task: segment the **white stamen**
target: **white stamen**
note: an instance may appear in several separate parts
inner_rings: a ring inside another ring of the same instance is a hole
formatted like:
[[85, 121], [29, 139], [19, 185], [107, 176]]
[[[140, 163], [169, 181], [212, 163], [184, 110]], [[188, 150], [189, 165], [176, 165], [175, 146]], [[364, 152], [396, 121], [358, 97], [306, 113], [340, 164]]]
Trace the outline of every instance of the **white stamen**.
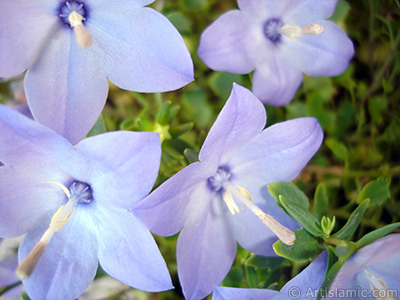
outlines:
[[[70, 217], [73, 211], [73, 207], [75, 206], [79, 199], [79, 197], [71, 197], [65, 206], [61, 206], [57, 212], [53, 216], [49, 227], [42, 236], [38, 243], [37, 243], [33, 249], [24, 260], [18, 267], [16, 271], [16, 275], [22, 280], [28, 279], [32, 274], [37, 264], [44, 253], [46, 249], [48, 244], [53, 236], [55, 232], [59, 231], [66, 223]], [[63, 187], [63, 190], [69, 198], [69, 193], [68, 189], [61, 185], [55, 182], [51, 182]]]
[[324, 27], [321, 25], [316, 23], [311, 25], [300, 28], [299, 26], [295, 26], [289, 25], [287, 24], [278, 29], [279, 33], [288, 37], [294, 40], [298, 43], [300, 44], [296, 38], [297, 37], [304, 37], [304, 35], [311, 35], [316, 36], [320, 34], [324, 31]]
[[[229, 191], [229, 194], [233, 201], [233, 196], [239, 200], [255, 214], [279, 239], [284, 243], [288, 245], [293, 245], [296, 238], [294, 232], [282, 225], [271, 216], [265, 213], [254, 204], [253, 205], [252, 199], [250, 194], [247, 190], [242, 187], [236, 187], [230, 184], [225, 184], [226, 191], [224, 195]], [[237, 209], [237, 205], [235, 204], [235, 205]]]
[[75, 11], [72, 11], [69, 15], [68, 19], [70, 23], [71, 27], [73, 27], [77, 44], [80, 48], [85, 49], [89, 48], [92, 44], [93, 40], [91, 35], [83, 24], [83, 17]]
[[223, 199], [225, 202], [229, 210], [232, 215], [235, 215], [236, 211], [238, 214], [240, 211], [233, 198], [231, 193], [229, 189], [227, 189], [223, 194]]
[[369, 282], [371, 290], [376, 294], [376, 299], [379, 300], [398, 300], [398, 299], [393, 293], [393, 291], [389, 290], [383, 278], [374, 273], [370, 270], [370, 269], [366, 268], [362, 271]]

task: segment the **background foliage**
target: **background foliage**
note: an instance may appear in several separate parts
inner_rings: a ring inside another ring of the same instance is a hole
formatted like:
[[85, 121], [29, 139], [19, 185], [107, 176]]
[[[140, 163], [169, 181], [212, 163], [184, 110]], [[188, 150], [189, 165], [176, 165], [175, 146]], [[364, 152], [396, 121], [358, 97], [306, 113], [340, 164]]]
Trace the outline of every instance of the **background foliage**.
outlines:
[[[332, 18], [345, 30], [354, 42], [356, 53], [347, 71], [342, 76], [331, 78], [311, 78], [306, 76], [292, 103], [282, 108], [266, 107], [269, 126], [277, 122], [298, 117], [311, 116], [318, 118], [324, 130], [325, 139], [321, 149], [294, 183], [311, 199], [311, 210], [319, 219], [323, 216], [336, 219], [333, 233], [343, 227], [354, 210], [366, 197], [371, 200], [362, 207], [365, 212], [356, 231], [350, 235], [350, 240], [356, 241], [369, 232], [400, 220], [400, 46], [400, 5], [398, 0], [362, 0], [348, 2], [340, 1]], [[201, 62], [196, 53], [200, 35], [206, 26], [227, 10], [238, 7], [235, 0], [158, 0], [151, 6], [159, 10], [171, 20], [183, 36], [192, 55], [195, 66], [195, 81], [178, 91], [160, 94], [142, 94], [121, 90], [112, 85], [103, 116], [90, 134], [104, 131], [104, 125], [108, 131], [123, 129], [141, 131], [159, 131], [163, 141], [162, 163], [156, 186], [194, 160], [212, 124], [229, 95], [233, 82], [251, 88], [251, 75], [238, 75], [212, 71]], [[234, 266], [223, 284], [227, 286], [246, 287], [279, 288], [306, 266], [308, 261], [293, 261], [281, 258], [267, 258], [253, 255], [240, 248]], [[152, 295], [116, 285], [111, 289], [115, 296], [103, 296], [107, 299], [130, 299], [133, 293], [140, 299], [182, 299], [176, 272], [175, 251], [176, 237], [156, 238], [174, 279], [176, 290]], [[0, 83], [0, 98], [3, 103], [10, 102], [16, 90], [12, 80]], [[104, 274], [99, 270], [98, 280], [104, 280]]]

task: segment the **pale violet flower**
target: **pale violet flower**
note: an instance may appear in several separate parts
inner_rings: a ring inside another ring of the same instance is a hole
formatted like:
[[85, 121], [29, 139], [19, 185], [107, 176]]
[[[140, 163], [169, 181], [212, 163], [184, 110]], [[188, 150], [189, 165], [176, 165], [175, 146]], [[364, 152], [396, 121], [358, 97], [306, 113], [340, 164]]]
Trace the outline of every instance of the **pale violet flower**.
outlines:
[[295, 178], [319, 148], [323, 138], [323, 132], [317, 120], [313, 118], [301, 118], [280, 123], [263, 130], [266, 122], [266, 114], [262, 103], [248, 90], [238, 85], [234, 85], [232, 93], [211, 129], [199, 153], [199, 161], [191, 164], [166, 181], [141, 202], [133, 211], [148, 227], [154, 233], [163, 236], [173, 235], [182, 229], [177, 242], [177, 257], [178, 273], [185, 297], [189, 300], [200, 299], [210, 294], [215, 286], [221, 283], [231, 267], [236, 254], [236, 242], [249, 251], [262, 255], [275, 255], [271, 245], [277, 241], [277, 236], [285, 243], [292, 244], [295, 238], [291, 229], [297, 228], [298, 224], [281, 210], [267, 190], [267, 185], [274, 182], [288, 181]]
[[320, 288], [324, 279], [327, 266], [327, 252], [323, 252], [308, 266], [303, 271], [297, 275], [286, 284], [282, 288], [279, 292], [274, 290], [264, 289], [256, 289], [232, 288], [219, 286], [214, 289], [214, 291], [212, 300], [285, 300], [292, 299], [307, 300], [316, 299]]
[[111, 132], [85, 139], [74, 146], [59, 134], [11, 109], [0, 104], [0, 237], [15, 237], [27, 233], [19, 248], [19, 266], [16, 272], [23, 281], [27, 294], [33, 299], [74, 299], [83, 293], [95, 276], [99, 263], [109, 275], [132, 287], [155, 292], [172, 288], [171, 280], [165, 263], [152, 236], [146, 227], [129, 211], [149, 193], [157, 177], [161, 154], [159, 135], [152, 132]]
[[399, 270], [400, 262], [400, 234], [391, 234], [376, 241], [360, 249], [346, 261], [335, 278], [329, 290], [325, 292], [326, 299], [351, 299], [360, 300], [364, 299], [379, 300], [383, 299], [388, 300], [395, 300], [400, 298], [400, 274]]
[[252, 80], [254, 94], [266, 104], [274, 106], [283, 106], [290, 102], [294, 96], [303, 79], [303, 74], [318, 77], [339, 75], [345, 71], [354, 53], [353, 44], [343, 31], [335, 24], [327, 19], [332, 15], [338, 0], [238, 0], [239, 9], [232, 10], [222, 15], [204, 31], [201, 37], [198, 54], [208, 67], [215, 70], [241, 74], [245, 74], [255, 70]]
[[108, 91], [108, 79], [120, 88], [141, 92], [162, 92], [177, 89], [193, 81], [193, 64], [183, 39], [166, 17], [146, 6], [155, 0], [76, 0], [37, 0], [33, 1], [15, 0], [0, 0], [0, 77], [17, 75], [27, 69], [25, 80], [25, 90], [30, 108], [35, 119], [67, 138], [73, 144], [82, 139], [96, 122], [105, 104]]

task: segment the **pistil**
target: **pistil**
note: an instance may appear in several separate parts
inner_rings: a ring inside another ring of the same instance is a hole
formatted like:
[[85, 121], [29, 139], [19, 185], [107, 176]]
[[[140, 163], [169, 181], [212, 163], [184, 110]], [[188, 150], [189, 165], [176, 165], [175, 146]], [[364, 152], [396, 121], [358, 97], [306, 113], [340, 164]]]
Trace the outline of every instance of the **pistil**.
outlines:
[[83, 23], [84, 18], [78, 13], [75, 11], [73, 11], [69, 14], [68, 19], [70, 25], [73, 29], [75, 34], [76, 41], [79, 47], [83, 49], [85, 49], [89, 48], [92, 44], [93, 40], [91, 35], [87, 30]]
[[319, 35], [324, 31], [324, 27], [321, 25], [316, 23], [311, 25], [305, 26], [301, 28], [299, 26], [295, 26], [286, 24], [281, 27], [277, 30], [280, 34], [284, 35], [294, 40], [298, 43], [300, 44], [296, 38], [297, 37], [304, 37], [304, 35], [310, 35], [315, 36]]
[[19, 266], [16, 271], [16, 275], [22, 280], [28, 279], [34, 271], [40, 259], [43, 255], [48, 245], [54, 234], [60, 230], [66, 223], [72, 215], [75, 205], [79, 202], [86, 203], [90, 202], [89, 195], [91, 198], [91, 191], [89, 186], [80, 182], [75, 182], [71, 185], [72, 197], [69, 190], [64, 186], [56, 182], [48, 181], [50, 183], [60, 186], [69, 199], [67, 203], [59, 208], [52, 218], [49, 226], [39, 241], [24, 260]]
[[225, 191], [223, 195], [223, 198], [228, 207], [228, 208], [233, 215], [237, 212], [239, 212], [239, 208], [234, 201], [233, 197], [234, 198], [240, 201], [256, 215], [280, 240], [284, 243], [288, 245], [293, 245], [296, 238], [294, 232], [282, 225], [277, 221], [270, 215], [264, 212], [254, 204], [252, 198], [250, 194], [247, 190], [243, 188], [238, 186], [234, 186], [226, 181], [224, 184]]

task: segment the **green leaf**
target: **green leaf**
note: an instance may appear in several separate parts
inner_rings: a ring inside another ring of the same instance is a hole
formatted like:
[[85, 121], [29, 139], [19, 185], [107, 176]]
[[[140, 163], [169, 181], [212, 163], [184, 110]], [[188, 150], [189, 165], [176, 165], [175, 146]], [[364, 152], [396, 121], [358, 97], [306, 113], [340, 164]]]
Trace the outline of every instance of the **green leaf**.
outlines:
[[257, 268], [268, 268], [272, 269], [277, 267], [281, 265], [283, 263], [284, 259], [280, 257], [267, 257], [254, 254], [250, 254], [252, 255], [246, 260], [245, 264]]
[[289, 246], [281, 242], [280, 240], [273, 244], [273, 248], [276, 254], [283, 257], [296, 261], [300, 261], [311, 260], [316, 256], [318, 247], [318, 243], [317, 239], [308, 233], [304, 228], [293, 230], [296, 236], [296, 240], [293, 245]]
[[172, 138], [177, 138], [185, 133], [189, 131], [193, 128], [194, 124], [192, 123], [184, 123], [186, 124], [177, 125], [179, 126], [174, 126], [169, 129], [169, 132]]
[[394, 230], [400, 227], [400, 222], [398, 222], [380, 228], [369, 233], [363, 236], [361, 239], [356, 242], [356, 245], [357, 249], [361, 248], [388, 234], [390, 233]]
[[302, 207], [299, 206], [295, 203], [288, 200], [284, 196], [280, 195], [279, 197], [281, 205], [290, 216], [302, 225], [304, 229], [314, 236], [319, 237], [325, 238], [326, 236], [323, 231], [320, 223], [319, 219], [310, 212]]
[[106, 128], [103, 116], [101, 114], [100, 116], [93, 127], [92, 128], [87, 135], [87, 137], [93, 136], [104, 133], [107, 131]]
[[187, 159], [189, 163], [189, 164], [195, 162], [199, 161], [198, 157], [199, 153], [198, 152], [193, 150], [189, 148], [188, 148], [184, 150], [184, 155]]
[[230, 287], [235, 286], [239, 286], [239, 285], [243, 279], [243, 273], [241, 269], [242, 268], [234, 267], [229, 271], [229, 272], [222, 283], [223, 286], [226, 286]]
[[321, 286], [317, 298], [317, 300], [321, 300], [323, 295], [326, 294], [326, 293], [334, 280], [339, 271], [343, 264], [344, 264], [345, 260], [342, 260], [338, 261], [331, 267], [327, 273]]
[[221, 72], [213, 72], [209, 79], [209, 85], [213, 92], [223, 99], [224, 99], [228, 98], [231, 92], [234, 81], [235, 82], [239, 84], [242, 84], [242, 77], [240, 74], [236, 74]]
[[340, 0], [337, 4], [336, 9], [334, 13], [329, 19], [335, 22], [337, 22], [345, 19], [350, 10], [350, 7], [348, 3], [342, 0]]
[[167, 101], [161, 108], [156, 117], [156, 122], [161, 125], [164, 126], [169, 124], [170, 117], [171, 103], [170, 101]]
[[255, 268], [251, 266], [247, 265], [245, 265], [245, 272], [246, 276], [249, 286], [249, 288], [258, 288], [258, 284], [259, 280], [257, 272]]
[[317, 186], [314, 196], [314, 204], [313, 211], [315, 215], [319, 218], [322, 218], [327, 213], [328, 201], [327, 193], [325, 184], [320, 182]]
[[386, 201], [390, 196], [389, 184], [385, 181], [384, 180], [379, 178], [379, 179], [372, 181], [371, 181], [364, 186], [357, 198], [356, 203], [360, 203], [365, 199], [369, 198], [370, 200], [370, 205], [379, 205]]
[[347, 147], [342, 143], [333, 138], [327, 138], [325, 141], [325, 143], [328, 147], [334, 154], [336, 156], [342, 160], [345, 161], [348, 159], [349, 153]]
[[290, 182], [286, 183], [287, 182], [283, 183], [275, 183], [268, 185], [268, 189], [271, 195], [275, 197], [277, 203], [280, 205], [279, 195], [283, 196], [290, 201], [298, 206], [303, 208], [307, 210], [309, 209], [309, 201], [306, 195], [294, 184]]
[[143, 117], [139, 119], [137, 123], [141, 131], [153, 131], [154, 129], [154, 125], [151, 121]]
[[337, 232], [333, 235], [332, 236], [336, 238], [343, 239], [349, 239], [354, 233], [359, 225], [364, 214], [369, 205], [370, 201], [369, 199], [366, 199], [353, 211], [345, 225]]

